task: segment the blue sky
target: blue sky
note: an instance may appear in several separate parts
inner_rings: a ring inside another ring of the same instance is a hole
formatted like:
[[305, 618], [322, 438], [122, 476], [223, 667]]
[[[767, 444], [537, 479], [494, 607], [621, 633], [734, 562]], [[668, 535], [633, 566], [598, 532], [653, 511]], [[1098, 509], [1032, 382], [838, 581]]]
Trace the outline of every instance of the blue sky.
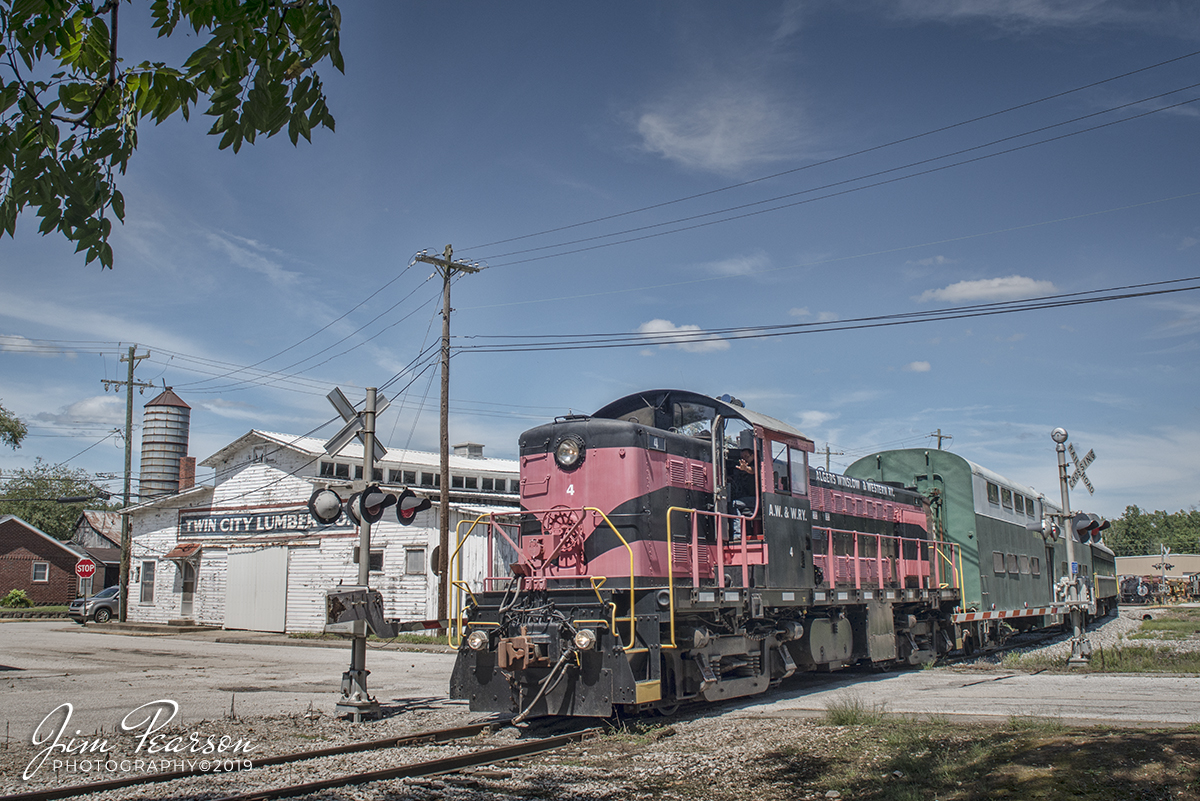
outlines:
[[[366, 385], [406, 391], [380, 419], [380, 433], [392, 448], [436, 449], [438, 388], [434, 369], [407, 368], [440, 334], [440, 282], [412, 254], [453, 244], [457, 256], [488, 268], [453, 285], [455, 346], [511, 345], [511, 337], [650, 332], [842, 321], [1200, 276], [1200, 102], [1200, 55], [1144, 69], [1200, 50], [1200, 13], [1178, 4], [1060, 0], [909, 2], [357, 3], [343, 6], [345, 75], [323, 71], [337, 128], [295, 148], [283, 136], [220, 152], [202, 117], [141, 128], [139, 149], [121, 183], [128, 219], [114, 231], [115, 270], [103, 273], [22, 216], [16, 240], [0, 239], [0, 402], [31, 424], [21, 450], [0, 449], [0, 470], [31, 465], [35, 457], [102, 472], [120, 472], [123, 402], [99, 382], [125, 376], [118, 356], [139, 343], [138, 380], [170, 384], [193, 408], [191, 453], [203, 459], [251, 428], [306, 434], [335, 416], [324, 396], [335, 384], [357, 401]], [[1200, 292], [1183, 292], [1090, 305], [881, 328], [599, 349], [458, 354], [453, 358], [451, 440], [484, 442], [489, 456], [515, 456], [519, 433], [560, 413], [590, 411], [637, 389], [676, 387], [740, 397], [752, 408], [790, 422], [831, 450], [834, 470], [879, 448], [936, 446], [928, 435], [941, 428], [954, 452], [1058, 499], [1052, 428], [1065, 426], [1080, 454], [1094, 448], [1092, 499], [1078, 486], [1071, 504], [1116, 517], [1129, 504], [1172, 511], [1200, 504], [1194, 453], [1200, 450]], [[120, 28], [127, 61], [187, 54], [195, 42], [153, 40], [133, 7]]]

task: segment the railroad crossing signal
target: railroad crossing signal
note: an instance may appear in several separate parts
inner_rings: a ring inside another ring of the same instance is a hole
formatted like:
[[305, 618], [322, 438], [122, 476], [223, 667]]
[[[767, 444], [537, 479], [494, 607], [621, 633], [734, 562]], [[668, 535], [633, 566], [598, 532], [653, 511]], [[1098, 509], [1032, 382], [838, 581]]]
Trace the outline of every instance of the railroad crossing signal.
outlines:
[[[335, 387], [327, 396], [332, 404], [346, 422], [345, 426], [326, 443], [325, 450], [330, 456], [335, 455], [352, 439], [357, 436], [365, 445], [362, 416], [349, 401], [339, 388]], [[375, 462], [381, 461], [386, 455], [386, 449], [376, 437], [374, 444], [373, 458]], [[379, 395], [376, 401], [375, 415], [379, 415], [390, 403], [385, 396]]]
[[1075, 469], [1069, 480], [1069, 486], [1073, 489], [1078, 482], [1082, 482], [1090, 494], [1094, 494], [1094, 488], [1086, 475], [1085, 470], [1095, 459], [1095, 455], [1093, 450], [1089, 449], [1088, 453], [1080, 460], [1077, 456], [1073, 444], [1068, 444], [1067, 449]]

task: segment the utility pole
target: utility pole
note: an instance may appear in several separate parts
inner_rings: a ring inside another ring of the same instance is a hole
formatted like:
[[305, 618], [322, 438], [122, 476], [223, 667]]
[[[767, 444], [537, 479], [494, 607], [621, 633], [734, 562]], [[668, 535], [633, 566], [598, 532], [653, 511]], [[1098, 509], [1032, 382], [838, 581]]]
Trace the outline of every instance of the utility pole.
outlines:
[[[106, 380], [101, 380], [106, 389], [124, 386], [126, 390], [126, 407], [123, 508], [128, 510], [131, 500], [132, 431], [133, 419], [133, 387], [154, 388], [154, 384], [134, 381], [135, 366], [137, 362], [150, 356], [149, 352], [142, 355], [135, 355], [137, 345], [129, 347], [128, 356], [122, 356], [120, 361], [129, 365], [126, 381]], [[122, 514], [121, 535], [121, 559], [119, 571], [120, 622], [126, 622], [128, 603], [128, 585], [131, 555], [131, 522], [128, 514]]]
[[1069, 667], [1087, 666], [1091, 648], [1083, 633], [1081, 604], [1078, 580], [1078, 566], [1076, 562], [1074, 544], [1075, 534], [1069, 502], [1068, 485], [1069, 480], [1067, 468], [1065, 443], [1068, 438], [1068, 432], [1061, 427], [1054, 429], [1051, 435], [1056, 444], [1062, 505], [1061, 531], [1066, 538], [1068, 567], [1070, 575], [1067, 587], [1067, 600], [1073, 635], [1071, 640], [1072, 652], [1068, 662]]
[[943, 440], [948, 440], [953, 438], [952, 435], [946, 434], [942, 434], [940, 427], [935, 432], [925, 436], [929, 438], [937, 438], [937, 449], [942, 451], [942, 444]]
[[824, 451], [818, 451], [818, 453], [824, 453], [826, 464], [825, 466], [826, 472], [829, 472], [831, 463], [830, 460], [831, 455], [845, 455], [845, 452], [835, 452], [831, 451], [829, 443], [827, 441]]
[[416, 256], [416, 261], [432, 264], [443, 277], [443, 318], [441, 352], [440, 450], [440, 534], [436, 569], [439, 577], [438, 608], [438, 619], [445, 620], [449, 618], [449, 491], [450, 487], [448, 414], [449, 398], [450, 320], [450, 292], [451, 280], [454, 275], [476, 273], [480, 268], [474, 265], [454, 261], [452, 246], [447, 244], [442, 257], [430, 256], [423, 253]]

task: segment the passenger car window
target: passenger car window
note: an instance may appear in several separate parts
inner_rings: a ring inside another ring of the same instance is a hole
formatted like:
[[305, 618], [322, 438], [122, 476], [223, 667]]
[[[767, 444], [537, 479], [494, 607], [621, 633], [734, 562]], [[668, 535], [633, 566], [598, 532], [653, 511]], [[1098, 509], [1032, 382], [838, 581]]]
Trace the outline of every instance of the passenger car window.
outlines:
[[987, 496], [989, 503], [998, 504], [1000, 503], [999, 486], [991, 482], [987, 482]]

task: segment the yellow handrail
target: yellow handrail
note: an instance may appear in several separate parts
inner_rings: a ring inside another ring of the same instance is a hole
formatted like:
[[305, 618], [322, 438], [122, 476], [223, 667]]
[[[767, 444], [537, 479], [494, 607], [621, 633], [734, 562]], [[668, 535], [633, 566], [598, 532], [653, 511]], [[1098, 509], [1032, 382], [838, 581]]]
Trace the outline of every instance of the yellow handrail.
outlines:
[[[629, 618], [631, 627], [629, 645], [622, 649], [626, 652], [637, 652], [642, 649], [635, 649], [636, 643], [636, 600], [634, 576], [634, 554], [631, 546], [603, 511], [594, 507], [583, 507], [584, 512], [592, 511], [599, 515], [622, 543], [629, 555], [630, 605], [630, 611]], [[613, 619], [614, 633], [616, 630], [615, 603], [613, 606]]]
[[[483, 513], [473, 521], [461, 520], [456, 526], [456, 534], [457, 544], [447, 563], [447, 576], [454, 575], [455, 561], [457, 560], [457, 580], [451, 580], [452, 596], [448, 633], [448, 643], [453, 647], [458, 647], [455, 641], [461, 642], [464, 625], [463, 620], [463, 611], [462, 594], [464, 590], [474, 599], [468, 585], [462, 581], [462, 562], [458, 558], [466, 539], [470, 536], [474, 529], [478, 525], [486, 518], [490, 517], [490, 513]], [[470, 526], [465, 535], [459, 536], [462, 524], [470, 522]], [[490, 567], [489, 565], [485, 570], [485, 577]]]
[[955, 581], [955, 587], [961, 589], [960, 575], [954, 563], [953, 556], [953, 549], [951, 558], [947, 558], [939, 546], [935, 545], [935, 550], [940, 557], [949, 564], [951, 570]]

